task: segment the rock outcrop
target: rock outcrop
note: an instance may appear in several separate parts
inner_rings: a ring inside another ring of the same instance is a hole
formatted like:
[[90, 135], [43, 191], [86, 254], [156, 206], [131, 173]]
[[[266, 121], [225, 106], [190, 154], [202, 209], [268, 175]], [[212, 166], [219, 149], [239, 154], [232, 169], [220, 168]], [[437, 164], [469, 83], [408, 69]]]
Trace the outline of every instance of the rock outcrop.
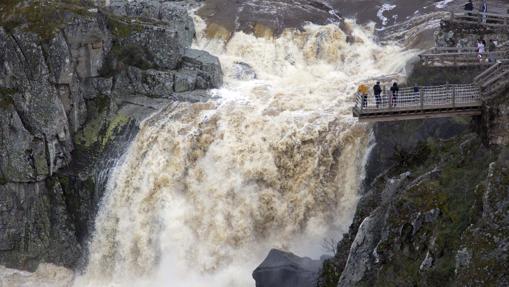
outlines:
[[136, 133], [137, 127], [144, 118], [173, 101], [203, 101], [209, 99], [206, 89], [217, 88], [222, 85], [222, 72], [218, 59], [210, 54], [189, 48], [195, 33], [193, 21], [184, 8], [174, 1], [118, 1], [107, 7], [79, 4], [73, 1], [50, 1], [43, 6], [29, 1], [10, 1], [0, 4], [0, 97], [0, 265], [33, 271], [41, 261], [71, 267], [78, 266], [84, 251], [83, 244], [90, 233], [98, 202], [101, 198], [110, 168]]
[[274, 286], [283, 287], [311, 287], [315, 286], [318, 274], [322, 261], [299, 257], [291, 253], [280, 251], [281, 250], [272, 249], [264, 260], [253, 272], [253, 278], [255, 279], [257, 287], [270, 287]]

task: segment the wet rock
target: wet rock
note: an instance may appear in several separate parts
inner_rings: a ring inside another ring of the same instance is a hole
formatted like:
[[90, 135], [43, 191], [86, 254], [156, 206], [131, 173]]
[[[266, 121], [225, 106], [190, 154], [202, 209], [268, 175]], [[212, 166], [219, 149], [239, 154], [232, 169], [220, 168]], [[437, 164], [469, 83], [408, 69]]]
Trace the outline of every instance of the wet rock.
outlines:
[[271, 287], [275, 286], [282, 287], [311, 287], [315, 286], [316, 279], [318, 275], [319, 268], [321, 267], [322, 261], [299, 257], [291, 253], [280, 251], [281, 250], [272, 249], [264, 261], [253, 271], [253, 278], [255, 279], [257, 287]]
[[192, 91], [175, 93], [172, 94], [171, 98], [177, 100], [175, 101], [192, 102], [205, 102], [213, 98], [207, 90], [196, 90]]
[[198, 76], [196, 71], [184, 70], [182, 70], [175, 74], [175, 83], [174, 88], [177, 93], [190, 91], [194, 89], [196, 85], [197, 77]]
[[239, 80], [252, 80], [257, 78], [257, 75], [253, 68], [248, 64], [243, 62], [235, 62], [233, 66], [233, 69], [234, 77]]

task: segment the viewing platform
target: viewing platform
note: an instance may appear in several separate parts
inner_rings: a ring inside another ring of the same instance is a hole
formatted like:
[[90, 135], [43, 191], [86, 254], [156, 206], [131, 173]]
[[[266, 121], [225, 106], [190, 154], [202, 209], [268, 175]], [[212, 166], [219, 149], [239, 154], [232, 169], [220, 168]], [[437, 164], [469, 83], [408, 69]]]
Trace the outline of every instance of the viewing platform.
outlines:
[[432, 86], [420, 87], [419, 92], [414, 92], [413, 88], [401, 88], [398, 95], [394, 101], [390, 92], [383, 91], [381, 95], [381, 101], [377, 108], [376, 97], [372, 94], [368, 95], [367, 102], [363, 103], [362, 96], [358, 95], [356, 98], [356, 103], [353, 109], [353, 115], [359, 118], [359, 121], [391, 121], [443, 117], [473, 115], [481, 115], [481, 95], [480, 88], [473, 84], [468, 84], [464, 85], [454, 85]]
[[503, 8], [498, 11], [500, 13], [485, 13], [477, 11], [450, 12], [449, 19], [445, 19], [453, 23], [468, 24], [474, 24], [492, 28], [498, 28], [509, 29], [509, 15], [507, 12], [507, 10], [503, 11]]
[[[476, 47], [436, 47], [427, 51], [419, 56], [422, 65], [425, 66], [444, 67], [455, 66], [459, 67], [466, 66], [493, 65], [495, 60], [509, 58], [509, 48], [501, 48], [495, 51], [483, 53], [482, 61], [479, 57], [479, 54]], [[492, 62], [489, 61], [491, 58]]]
[[416, 93], [413, 87], [400, 88], [399, 92], [396, 98], [392, 98], [392, 93], [384, 89], [381, 95], [378, 105], [375, 97], [372, 93], [367, 96], [366, 102], [361, 95], [357, 94], [353, 113], [354, 117], [358, 117], [359, 121], [391, 121], [459, 116], [473, 116], [481, 114], [482, 102], [502, 92], [509, 87], [509, 60], [500, 60], [474, 78], [473, 84], [457, 84], [453, 85], [449, 84], [438, 86], [427, 86], [419, 87], [419, 91]]

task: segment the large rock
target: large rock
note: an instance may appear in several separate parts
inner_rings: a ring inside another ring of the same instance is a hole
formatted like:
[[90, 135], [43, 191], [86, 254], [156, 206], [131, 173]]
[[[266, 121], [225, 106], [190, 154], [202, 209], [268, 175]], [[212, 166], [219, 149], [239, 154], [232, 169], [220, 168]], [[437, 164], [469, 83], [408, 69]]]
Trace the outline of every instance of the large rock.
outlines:
[[281, 287], [314, 287], [317, 279], [319, 268], [321, 267], [322, 261], [299, 257], [291, 253], [280, 251], [281, 250], [272, 249], [266, 258], [253, 272], [253, 278], [255, 279], [257, 287], [272, 287], [276, 286]]
[[218, 58], [209, 54], [208, 52], [194, 49], [186, 49], [182, 59], [182, 68], [198, 72], [198, 77], [202, 79], [198, 81], [198, 88], [202, 89], [215, 88], [219, 88], [223, 83], [223, 75], [220, 63]]
[[[93, 229], [93, 222], [112, 167], [135, 135], [142, 120], [174, 101], [204, 101], [210, 98], [205, 89], [217, 87], [223, 82], [218, 58], [198, 51], [185, 52], [190, 47], [194, 34], [193, 20], [176, 1], [114, 1], [110, 8], [92, 9], [86, 4], [60, 5], [61, 0], [48, 3], [47, 12], [60, 16], [58, 23], [27, 30], [31, 23], [20, 23], [6, 29], [0, 28], [0, 264], [15, 268], [34, 270], [41, 261], [75, 268], [83, 257], [83, 247]], [[20, 21], [32, 21], [33, 17], [20, 16]], [[181, 93], [175, 93], [176, 86]], [[181, 86], [175, 84], [177, 78]], [[55, 29], [46, 31], [42, 28]]]
[[157, 20], [159, 24], [164, 23], [165, 28], [174, 33], [179, 45], [183, 47], [188, 47], [191, 45], [195, 32], [194, 23], [192, 19], [188, 14], [186, 9], [180, 5], [175, 1], [143, 0], [126, 1], [122, 0], [111, 0], [109, 7], [113, 13], [123, 16], [132, 17], [141, 17], [141, 18]]
[[170, 71], [160, 71], [151, 69], [147, 70], [143, 70], [133, 67], [129, 67], [118, 75], [115, 80], [116, 82], [116, 89], [113, 91], [120, 97], [127, 97], [135, 95], [143, 95], [149, 97], [164, 97], [168, 98], [174, 90], [173, 88], [174, 84], [174, 72]]
[[[4, 30], [0, 28], [0, 45], [5, 48], [3, 63], [0, 67], [0, 88], [14, 90], [9, 96], [13, 100], [15, 108], [26, 130], [38, 138], [43, 139], [46, 145], [46, 156], [48, 160], [48, 169], [50, 174], [69, 163], [73, 147], [69, 125], [65, 108], [59, 96], [55, 85], [51, 84], [51, 76], [41, 46], [36, 45], [38, 37], [34, 34], [16, 31], [10, 36], [6, 34]], [[7, 144], [18, 144], [7, 138]]]

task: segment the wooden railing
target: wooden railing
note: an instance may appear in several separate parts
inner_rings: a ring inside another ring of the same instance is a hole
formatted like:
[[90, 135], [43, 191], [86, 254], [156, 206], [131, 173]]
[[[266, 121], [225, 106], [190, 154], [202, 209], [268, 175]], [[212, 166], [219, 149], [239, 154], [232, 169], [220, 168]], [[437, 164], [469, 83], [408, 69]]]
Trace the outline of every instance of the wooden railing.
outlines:
[[509, 58], [509, 49], [505, 48], [500, 50], [482, 53], [482, 58], [480, 58], [476, 47], [437, 47], [419, 55], [422, 64], [426, 66], [460, 66], [483, 65], [492, 65], [496, 60]]
[[354, 109], [354, 114], [360, 115], [367, 114], [393, 113], [397, 112], [406, 111], [424, 112], [427, 110], [434, 110], [470, 107], [479, 107], [481, 104], [481, 94], [478, 86], [474, 84], [465, 84], [461, 85], [453, 85], [431, 86], [420, 87], [418, 92], [414, 92], [414, 88], [402, 88], [395, 98], [390, 91], [384, 90], [378, 100], [373, 94], [368, 95], [365, 100], [362, 95], [356, 95], [356, 103]]
[[474, 83], [480, 87], [481, 93], [484, 98], [488, 98], [500, 92], [509, 85], [509, 60], [504, 60], [498, 61], [489, 68], [474, 78]]
[[475, 23], [491, 27], [509, 27], [509, 14], [485, 13], [480, 12], [476, 11], [466, 11], [464, 12], [450, 12], [450, 21], [458, 23], [462, 23], [471, 24]]

